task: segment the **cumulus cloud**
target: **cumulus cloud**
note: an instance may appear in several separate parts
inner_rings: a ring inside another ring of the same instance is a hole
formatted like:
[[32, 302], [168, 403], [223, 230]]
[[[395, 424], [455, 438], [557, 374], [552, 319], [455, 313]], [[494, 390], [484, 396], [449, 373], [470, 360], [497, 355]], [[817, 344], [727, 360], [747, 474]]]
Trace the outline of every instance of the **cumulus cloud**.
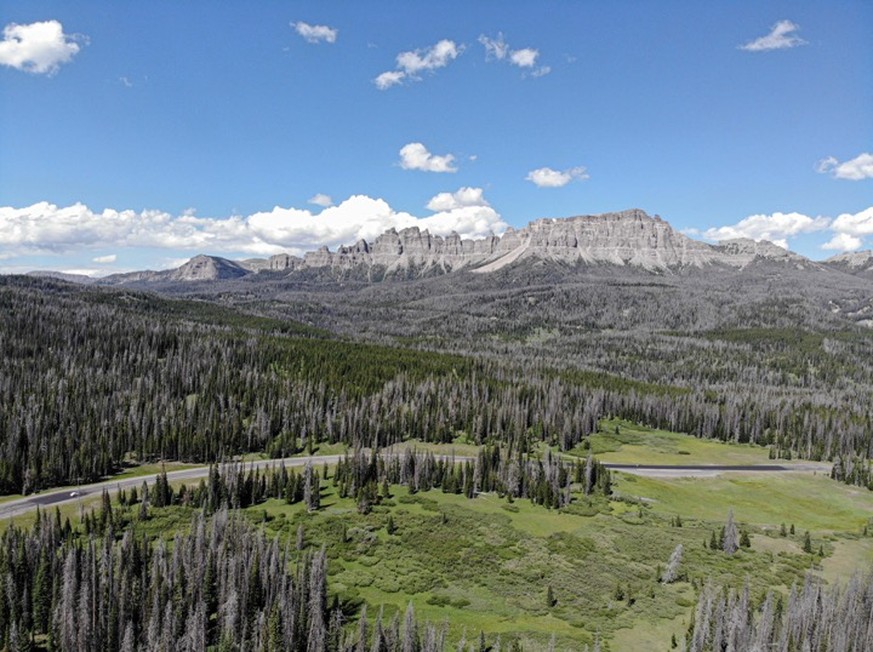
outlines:
[[403, 71], [386, 71], [377, 76], [374, 80], [374, 83], [379, 90], [385, 90], [395, 85], [401, 84], [406, 75]]
[[786, 213], [776, 212], [770, 215], [762, 214], [752, 215], [733, 225], [707, 229], [702, 233], [705, 238], [718, 241], [740, 238], [747, 238], [757, 241], [766, 240], [788, 249], [788, 238], [804, 233], [812, 233], [827, 229], [831, 222], [827, 217], [810, 217], [796, 212]]
[[441, 155], [435, 155], [429, 152], [427, 148], [421, 143], [417, 142], [407, 144], [400, 149], [400, 165], [403, 169], [445, 173], [452, 173], [456, 172], [458, 168], [454, 165], [455, 157], [451, 154]]
[[834, 250], [844, 252], [854, 251], [860, 249], [863, 244], [863, 239], [845, 233], [840, 233], [835, 235], [832, 239], [823, 245], [822, 244], [822, 249], [829, 250]]
[[336, 42], [338, 34], [338, 29], [323, 25], [311, 25], [302, 21], [292, 22], [291, 25], [300, 36], [304, 38], [307, 42], [316, 44], [323, 42], [334, 44]]
[[93, 262], [100, 264], [111, 264], [116, 262], [117, 258], [117, 254], [110, 254], [112, 255], [99, 256], [92, 259], [92, 263]]
[[869, 235], [873, 235], [873, 206], [854, 214], [845, 213], [838, 216], [831, 225], [831, 229], [839, 235], [845, 235], [857, 237], [864, 237]]
[[525, 48], [511, 52], [510, 62], [519, 67], [526, 68], [530, 68], [534, 66], [539, 55], [538, 50], [531, 48]]
[[541, 188], [550, 188], [563, 187], [575, 179], [580, 180], [584, 180], [589, 178], [586, 168], [579, 166], [560, 171], [545, 167], [540, 168], [530, 171], [526, 177], [526, 179]]
[[[323, 245], [334, 247], [361, 239], [372, 240], [389, 228], [400, 229], [415, 226], [441, 236], [456, 232], [466, 238], [477, 238], [504, 231], [508, 226], [486, 200], [479, 188], [462, 188], [456, 192], [436, 195], [428, 204], [433, 214], [422, 217], [394, 210], [385, 200], [361, 195], [353, 195], [338, 205], [325, 208], [317, 213], [304, 209], [279, 207], [245, 216], [231, 216], [224, 218], [203, 218], [190, 214], [175, 215], [155, 210], [140, 211], [107, 209], [97, 212], [80, 203], [65, 207], [42, 202], [24, 208], [0, 207], [0, 250], [11, 257], [44, 254], [65, 254], [107, 248], [151, 248], [174, 252], [268, 255], [284, 252], [300, 254]], [[111, 263], [108, 256], [97, 256], [93, 262]]]
[[51, 20], [23, 25], [11, 23], [3, 29], [3, 39], [0, 43], [0, 64], [30, 73], [52, 75], [57, 72], [61, 64], [67, 63], [81, 50], [78, 41], [83, 41], [85, 37], [65, 35], [61, 22], [55, 20]]
[[542, 66], [533, 70], [536, 65], [539, 54], [537, 49], [529, 47], [513, 50], [505, 40], [502, 33], [498, 33], [497, 38], [492, 38], [485, 35], [480, 35], [478, 41], [485, 49], [487, 60], [505, 61], [520, 68], [530, 70], [530, 74], [535, 77], [541, 77], [551, 72], [551, 68], [547, 66]]
[[868, 178], [873, 178], [873, 154], [867, 153], [863, 153], [852, 159], [841, 163], [834, 157], [827, 157], [819, 162], [816, 169], [820, 173], [825, 173], [829, 174], [835, 178], [850, 180], [862, 180]]
[[322, 193], [318, 193], [312, 197], [308, 201], [308, 203], [319, 206], [323, 207], [327, 207], [332, 206], [334, 202], [330, 196]]
[[751, 52], [757, 52], [791, 48], [807, 44], [807, 42], [795, 34], [799, 29], [798, 25], [789, 20], [781, 20], [775, 24], [767, 35], [758, 38], [738, 47], [743, 50]]
[[440, 193], [432, 198], [427, 205], [428, 209], [434, 211], [450, 211], [458, 208], [469, 207], [485, 207], [490, 206], [484, 197], [484, 192], [482, 188], [475, 187], [463, 187], [453, 193], [446, 192]]
[[379, 90], [384, 90], [407, 81], [420, 81], [422, 72], [428, 71], [432, 72], [449, 64], [463, 52], [464, 46], [444, 38], [432, 47], [402, 52], [396, 56], [396, 70], [383, 72], [373, 80]]

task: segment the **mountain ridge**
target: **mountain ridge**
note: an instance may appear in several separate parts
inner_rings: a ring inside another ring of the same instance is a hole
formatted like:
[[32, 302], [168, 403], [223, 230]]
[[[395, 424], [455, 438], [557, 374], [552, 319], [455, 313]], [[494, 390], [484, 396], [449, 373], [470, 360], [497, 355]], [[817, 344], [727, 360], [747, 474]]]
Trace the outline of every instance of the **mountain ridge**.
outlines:
[[487, 274], [527, 259], [569, 264], [608, 265], [638, 268], [649, 273], [663, 273], [715, 266], [742, 269], [758, 261], [768, 261], [822, 269], [831, 268], [846, 271], [844, 263], [818, 263], [766, 241], [756, 242], [749, 239], [735, 239], [712, 245], [692, 238], [676, 230], [658, 215], [650, 216], [639, 208], [624, 211], [559, 218], [539, 218], [518, 229], [509, 227], [502, 236], [491, 235], [478, 239], [464, 239], [455, 232], [447, 236], [434, 235], [415, 226], [398, 230], [390, 228], [370, 242], [362, 239], [353, 244], [339, 246], [334, 252], [325, 246], [299, 256], [283, 253], [266, 258], [237, 261], [201, 254], [174, 270], [133, 272], [113, 275], [98, 280], [104, 284], [213, 281], [233, 279], [262, 272], [273, 272], [287, 275], [304, 270], [326, 268], [339, 272], [347, 272], [360, 268], [368, 271], [379, 270], [376, 278], [419, 276], [429, 274], [445, 274], [464, 270], [479, 274]]

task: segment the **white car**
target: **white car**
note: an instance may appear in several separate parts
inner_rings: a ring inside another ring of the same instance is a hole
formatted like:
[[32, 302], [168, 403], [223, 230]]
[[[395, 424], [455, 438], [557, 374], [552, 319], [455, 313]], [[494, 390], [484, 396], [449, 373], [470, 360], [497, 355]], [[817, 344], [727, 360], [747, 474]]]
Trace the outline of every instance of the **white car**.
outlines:
[[76, 497], [80, 495], [78, 491], [72, 491], [74, 492], [70, 492], [69, 496], [72, 497]]

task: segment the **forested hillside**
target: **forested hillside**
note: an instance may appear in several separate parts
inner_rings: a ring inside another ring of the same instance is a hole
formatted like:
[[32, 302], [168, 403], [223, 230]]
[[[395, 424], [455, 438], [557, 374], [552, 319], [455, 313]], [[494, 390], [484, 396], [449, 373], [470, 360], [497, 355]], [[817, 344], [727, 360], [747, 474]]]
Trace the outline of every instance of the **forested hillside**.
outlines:
[[83, 288], [56, 281], [9, 277], [0, 281], [0, 489], [5, 494], [94, 480], [115, 471], [125, 459], [212, 462], [254, 450], [281, 457], [328, 442], [358, 447], [383, 447], [409, 438], [446, 443], [462, 432], [478, 443], [501, 443], [522, 451], [541, 441], [567, 450], [581, 444], [603, 416], [616, 416], [703, 437], [771, 445], [775, 454], [827, 459], [840, 455], [866, 459], [870, 453], [873, 338], [858, 332], [775, 331], [771, 329], [719, 330], [695, 334], [584, 333], [564, 338], [498, 329], [479, 351], [438, 352], [423, 339], [388, 345], [356, 341], [284, 319], [259, 316], [204, 301], [169, 299], [122, 290]]

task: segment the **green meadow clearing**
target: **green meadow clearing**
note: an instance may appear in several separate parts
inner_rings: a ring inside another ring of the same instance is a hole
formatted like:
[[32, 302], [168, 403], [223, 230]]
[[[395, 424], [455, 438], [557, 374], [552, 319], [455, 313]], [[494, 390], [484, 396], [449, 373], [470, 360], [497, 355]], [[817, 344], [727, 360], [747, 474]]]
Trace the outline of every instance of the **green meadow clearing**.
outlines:
[[[602, 650], [670, 649], [671, 634], [680, 638], [687, 628], [698, 589], [706, 582], [737, 586], [747, 582], [757, 600], [770, 588], [784, 594], [810, 570], [829, 582], [843, 579], [873, 559], [873, 540], [861, 534], [873, 515], [873, 493], [842, 485], [813, 472], [724, 474], [713, 478], [654, 478], [615, 473], [612, 500], [579, 497], [561, 512], [484, 493], [474, 500], [436, 490], [411, 495], [405, 487], [392, 487], [392, 496], [366, 515], [358, 514], [353, 501], [337, 498], [329, 479], [323, 483], [322, 509], [308, 515], [302, 507], [272, 500], [247, 510], [252, 519], [286, 540], [294, 541], [302, 525], [307, 546], [326, 546], [329, 555], [331, 587], [352, 613], [366, 602], [370, 618], [381, 610], [389, 618], [402, 613], [411, 601], [419, 618], [450, 623], [450, 640], [475, 640], [482, 631], [489, 644], [520, 642], [525, 649], [546, 649], [554, 633], [558, 649], [577, 649], [600, 638]], [[725, 463], [720, 451], [733, 463], [767, 462], [767, 449], [708, 442], [673, 433], [657, 433], [662, 449], [688, 450], [697, 463]], [[730, 508], [753, 542], [732, 557], [706, 545], [723, 524]], [[655, 579], [679, 542], [685, 547], [682, 579], [668, 586]], [[639, 455], [642, 444], [632, 443], [625, 459], [654, 464]], [[813, 553], [803, 553], [803, 537], [809, 530]], [[780, 524], [794, 525], [794, 534], [780, 535]], [[395, 532], [388, 534], [389, 516]]]
[[[463, 637], [474, 643], [483, 632], [488, 645], [509, 649], [517, 642], [526, 650], [547, 649], [554, 635], [556, 649], [581, 649], [599, 639], [603, 650], [669, 650], [672, 634], [679, 640], [687, 629], [699, 590], [707, 582], [738, 587], [748, 582], [754, 601], [762, 600], [768, 589], [784, 595], [810, 571], [828, 582], [841, 582], [873, 562], [873, 492], [837, 483], [821, 473], [795, 471], [783, 473], [726, 473], [716, 477], [666, 478], [613, 473], [613, 496], [588, 498], [576, 492], [572, 504], [560, 511], [484, 493], [472, 500], [438, 490], [411, 494], [406, 487], [391, 486], [389, 497], [360, 515], [353, 500], [338, 497], [330, 473], [322, 482], [321, 509], [309, 514], [302, 505], [272, 499], [245, 510], [245, 517], [293, 549], [302, 527], [304, 549], [325, 546], [329, 560], [329, 588], [352, 624], [366, 604], [369, 619], [401, 617], [411, 602], [419, 619], [448, 624], [452, 648]], [[768, 463], [766, 448], [701, 441], [692, 437], [608, 421], [590, 440], [590, 448], [601, 460], [643, 464]], [[131, 528], [168, 538], [189, 527], [193, 508], [174, 506], [153, 510], [148, 521], [131, 520]], [[708, 546], [731, 510], [752, 544], [731, 557]], [[678, 582], [661, 584], [657, 577], [678, 543], [685, 548]], [[460, 440], [455, 445], [418, 447], [438, 453], [474, 454], [476, 447]], [[61, 514], [76, 522], [81, 507], [68, 505]], [[803, 551], [804, 535], [809, 531], [812, 553]], [[782, 523], [795, 533], [780, 534]], [[18, 524], [33, 520], [19, 516]]]

